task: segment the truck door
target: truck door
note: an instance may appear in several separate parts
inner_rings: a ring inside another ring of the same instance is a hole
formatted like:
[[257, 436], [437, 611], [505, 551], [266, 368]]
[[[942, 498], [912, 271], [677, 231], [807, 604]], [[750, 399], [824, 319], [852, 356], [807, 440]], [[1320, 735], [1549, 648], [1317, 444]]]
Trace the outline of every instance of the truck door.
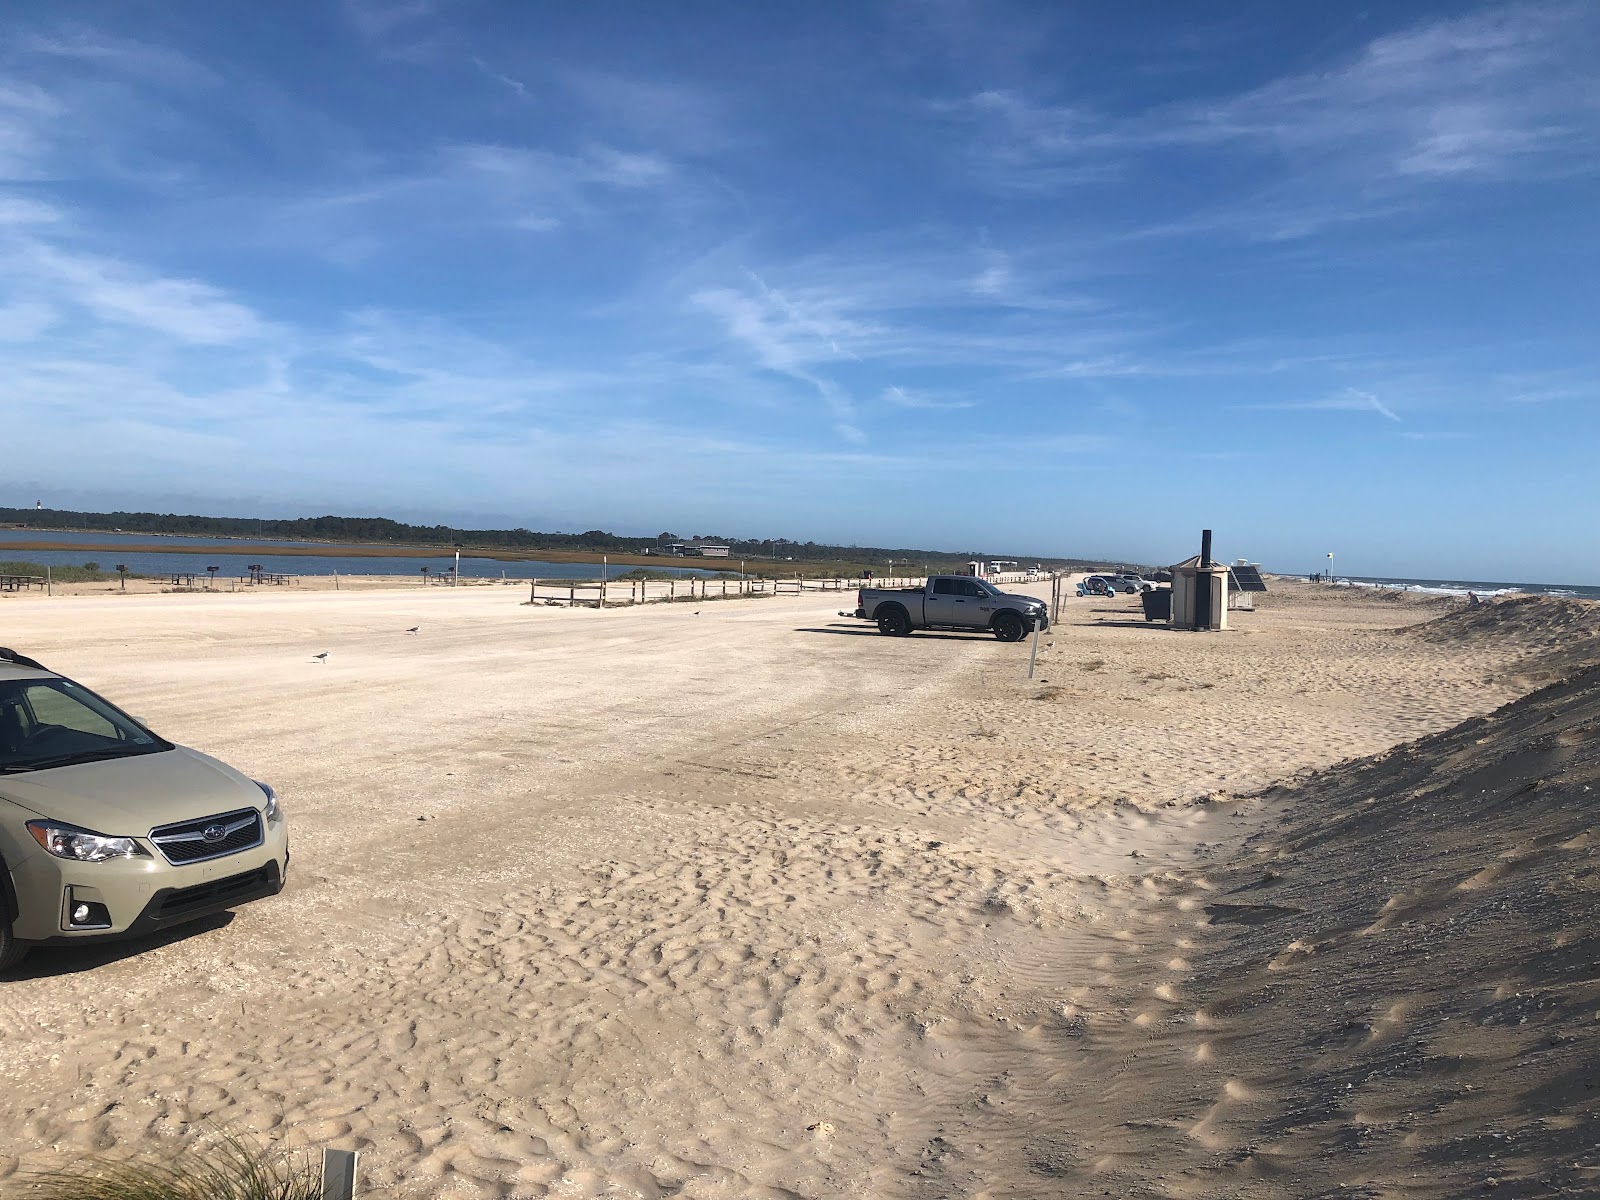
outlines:
[[924, 610], [926, 623], [930, 625], [953, 625], [963, 623], [958, 619], [959, 602], [965, 598], [959, 594], [967, 584], [966, 580], [954, 578], [937, 578], [932, 581], [931, 591], [925, 598]]
[[973, 578], [958, 581], [961, 591], [956, 597], [955, 619], [951, 623], [959, 626], [983, 628], [990, 623], [996, 603], [993, 597]]

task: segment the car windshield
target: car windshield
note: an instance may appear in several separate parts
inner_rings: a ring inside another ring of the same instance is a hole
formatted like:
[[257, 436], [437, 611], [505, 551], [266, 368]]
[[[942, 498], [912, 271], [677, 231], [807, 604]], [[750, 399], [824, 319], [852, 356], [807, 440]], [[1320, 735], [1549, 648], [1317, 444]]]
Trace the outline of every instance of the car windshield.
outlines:
[[86, 689], [63, 678], [0, 680], [0, 773], [15, 773], [171, 750], [172, 745], [141, 726]]

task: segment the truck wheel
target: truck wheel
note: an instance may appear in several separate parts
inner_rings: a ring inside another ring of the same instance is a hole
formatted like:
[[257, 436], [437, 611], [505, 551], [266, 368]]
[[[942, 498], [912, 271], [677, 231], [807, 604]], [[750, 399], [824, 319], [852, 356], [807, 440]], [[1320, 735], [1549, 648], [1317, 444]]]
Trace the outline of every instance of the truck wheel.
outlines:
[[888, 636], [907, 636], [911, 631], [908, 615], [905, 610], [897, 606], [892, 606], [878, 614], [877, 623], [880, 634]]
[[993, 623], [993, 631], [998, 640], [1005, 642], [1015, 642], [1021, 640], [1025, 634], [1025, 626], [1020, 616], [1014, 612], [1006, 611], [997, 615]]

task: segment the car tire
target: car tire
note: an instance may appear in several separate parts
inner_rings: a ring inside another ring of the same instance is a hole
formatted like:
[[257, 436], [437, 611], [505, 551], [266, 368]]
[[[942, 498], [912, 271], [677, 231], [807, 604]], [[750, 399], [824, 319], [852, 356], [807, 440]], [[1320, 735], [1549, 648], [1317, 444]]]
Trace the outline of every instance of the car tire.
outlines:
[[6, 971], [20, 962], [30, 948], [24, 943], [18, 942], [13, 935], [12, 917], [3, 899], [0, 899], [0, 972]]
[[879, 633], [886, 636], [909, 636], [911, 629], [908, 614], [903, 609], [896, 605], [880, 612], [877, 619]]
[[1024, 637], [1026, 630], [1025, 624], [1020, 616], [1014, 612], [1006, 611], [997, 615], [993, 622], [993, 631], [997, 639], [1002, 642], [1014, 642], [1019, 641]]

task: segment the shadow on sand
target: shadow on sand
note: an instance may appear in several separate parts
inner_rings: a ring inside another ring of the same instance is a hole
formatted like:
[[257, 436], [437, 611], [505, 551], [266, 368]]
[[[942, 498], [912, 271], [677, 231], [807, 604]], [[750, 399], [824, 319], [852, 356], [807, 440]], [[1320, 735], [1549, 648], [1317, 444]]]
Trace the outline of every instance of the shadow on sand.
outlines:
[[201, 934], [224, 928], [234, 920], [233, 912], [222, 912], [149, 935], [129, 939], [72, 945], [39, 945], [32, 948], [22, 962], [1, 977], [6, 983], [66, 976], [93, 970], [173, 944]]
[[[829, 627], [796, 627], [795, 632], [846, 636], [877, 637], [886, 636], [879, 633], [875, 627], [827, 626]], [[968, 634], [950, 632], [914, 631], [910, 636], [918, 639], [939, 640], [952, 640], [966, 642], [981, 639], [993, 640], [992, 634], [985, 630]]]

